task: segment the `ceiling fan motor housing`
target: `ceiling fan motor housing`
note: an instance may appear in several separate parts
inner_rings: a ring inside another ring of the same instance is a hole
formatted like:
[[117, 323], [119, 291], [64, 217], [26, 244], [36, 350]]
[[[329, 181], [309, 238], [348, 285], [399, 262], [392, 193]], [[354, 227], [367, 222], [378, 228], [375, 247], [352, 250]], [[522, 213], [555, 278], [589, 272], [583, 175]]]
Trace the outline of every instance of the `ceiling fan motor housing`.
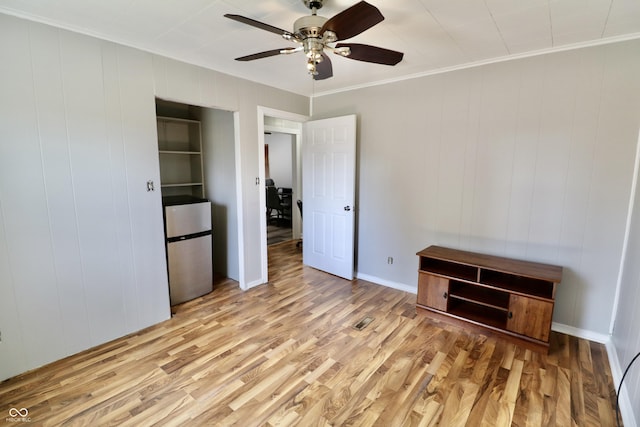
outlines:
[[324, 24], [328, 19], [324, 17], [316, 15], [311, 15], [309, 16], [303, 16], [294, 22], [294, 34], [299, 35], [303, 39], [310, 37], [321, 38], [320, 30]]
[[302, 41], [303, 48], [306, 55], [309, 59], [317, 62], [321, 61], [324, 44], [323, 45], [321, 30], [323, 25], [328, 19], [324, 17], [316, 15], [312, 15], [310, 16], [304, 16], [296, 20], [294, 24], [294, 34], [298, 36]]

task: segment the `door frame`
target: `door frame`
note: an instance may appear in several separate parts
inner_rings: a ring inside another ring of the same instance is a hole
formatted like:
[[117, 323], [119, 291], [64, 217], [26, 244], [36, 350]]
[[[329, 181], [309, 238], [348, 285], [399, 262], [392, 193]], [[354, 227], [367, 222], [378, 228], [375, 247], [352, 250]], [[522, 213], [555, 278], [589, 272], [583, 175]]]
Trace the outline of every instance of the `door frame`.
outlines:
[[[292, 204], [291, 220], [292, 222], [292, 239], [300, 239], [302, 233], [300, 215], [296, 213], [298, 210], [295, 204], [296, 199], [300, 199], [302, 194], [301, 182], [302, 182], [300, 173], [301, 169], [300, 146], [302, 130], [289, 129], [280, 127], [276, 125], [265, 125], [265, 134], [274, 134], [285, 135], [291, 138], [290, 147], [295, 147], [295, 157], [291, 159], [292, 167], [292, 183], [291, 187], [293, 191]], [[267, 138], [265, 136], [265, 147]], [[266, 179], [266, 170], [265, 177]], [[267, 239], [268, 241], [268, 232]], [[266, 166], [266, 158], [265, 163]]]
[[[236, 223], [235, 236], [237, 248], [234, 252], [237, 258], [237, 277], [229, 277], [238, 281], [240, 288], [244, 290], [248, 289], [245, 278], [244, 239], [245, 232], [243, 223], [244, 219], [244, 210], [242, 180], [243, 182], [241, 155], [240, 120], [240, 111], [218, 106], [215, 104], [207, 104], [189, 99], [177, 97], [154, 95], [154, 108], [158, 100], [166, 101], [183, 105], [196, 107], [201, 110], [217, 110], [232, 113], [233, 117], [233, 144], [235, 176], [235, 195]], [[228, 241], [225, 249], [231, 253]], [[157, 117], [157, 112], [154, 112], [154, 117]], [[203, 139], [202, 146], [206, 144]], [[166, 255], [166, 247], [164, 250]]]
[[[301, 123], [303, 123], [309, 120], [309, 116], [261, 106], [257, 106], [258, 136], [258, 170], [259, 196], [260, 216], [261, 264], [261, 278], [260, 283], [268, 283], [268, 259], [267, 242], [266, 209], [262, 209], [266, 204], [266, 194], [263, 190], [265, 179], [265, 158], [264, 154], [265, 142], [264, 134], [265, 130], [265, 117], [271, 117]], [[295, 136], [296, 144], [296, 161], [299, 166], [299, 157], [303, 142], [301, 132], [289, 132]], [[302, 177], [297, 175], [296, 179], [299, 183]], [[300, 185], [297, 191], [301, 191]], [[275, 130], [269, 127], [269, 130]]]

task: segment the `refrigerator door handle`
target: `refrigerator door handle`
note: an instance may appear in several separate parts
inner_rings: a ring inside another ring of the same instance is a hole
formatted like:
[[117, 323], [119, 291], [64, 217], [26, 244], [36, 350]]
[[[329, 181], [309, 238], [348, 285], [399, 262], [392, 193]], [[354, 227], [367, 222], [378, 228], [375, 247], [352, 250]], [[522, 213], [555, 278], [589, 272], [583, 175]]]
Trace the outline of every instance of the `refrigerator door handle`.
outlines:
[[211, 230], [206, 230], [208, 231], [204, 231], [187, 235], [178, 236], [167, 238], [167, 243], [171, 243], [179, 241], [187, 240], [191, 239], [205, 236], [210, 235], [212, 234]]

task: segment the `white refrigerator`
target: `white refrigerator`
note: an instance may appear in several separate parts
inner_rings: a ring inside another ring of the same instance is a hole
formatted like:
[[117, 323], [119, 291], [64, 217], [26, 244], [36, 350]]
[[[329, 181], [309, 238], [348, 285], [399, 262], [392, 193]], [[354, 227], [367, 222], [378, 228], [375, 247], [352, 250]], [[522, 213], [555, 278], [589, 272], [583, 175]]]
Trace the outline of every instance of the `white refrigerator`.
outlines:
[[187, 199], [188, 203], [184, 203], [185, 199], [176, 198], [173, 202], [165, 202], [165, 230], [166, 234], [170, 300], [172, 306], [190, 300], [213, 291], [211, 205], [210, 201], [195, 198]]

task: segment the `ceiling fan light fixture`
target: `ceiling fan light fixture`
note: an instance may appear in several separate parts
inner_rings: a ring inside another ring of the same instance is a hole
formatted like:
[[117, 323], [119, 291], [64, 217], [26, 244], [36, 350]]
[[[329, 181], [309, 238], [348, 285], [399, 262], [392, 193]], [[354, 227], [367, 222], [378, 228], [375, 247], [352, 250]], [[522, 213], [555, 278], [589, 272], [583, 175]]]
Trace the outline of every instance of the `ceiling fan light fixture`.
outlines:
[[307, 62], [307, 70], [309, 74], [313, 75], [317, 75], [316, 63], [314, 60], [310, 59]]
[[317, 61], [321, 57], [323, 50], [324, 46], [320, 39], [314, 38], [308, 38], [303, 41], [303, 48], [306, 56], [311, 60]]

